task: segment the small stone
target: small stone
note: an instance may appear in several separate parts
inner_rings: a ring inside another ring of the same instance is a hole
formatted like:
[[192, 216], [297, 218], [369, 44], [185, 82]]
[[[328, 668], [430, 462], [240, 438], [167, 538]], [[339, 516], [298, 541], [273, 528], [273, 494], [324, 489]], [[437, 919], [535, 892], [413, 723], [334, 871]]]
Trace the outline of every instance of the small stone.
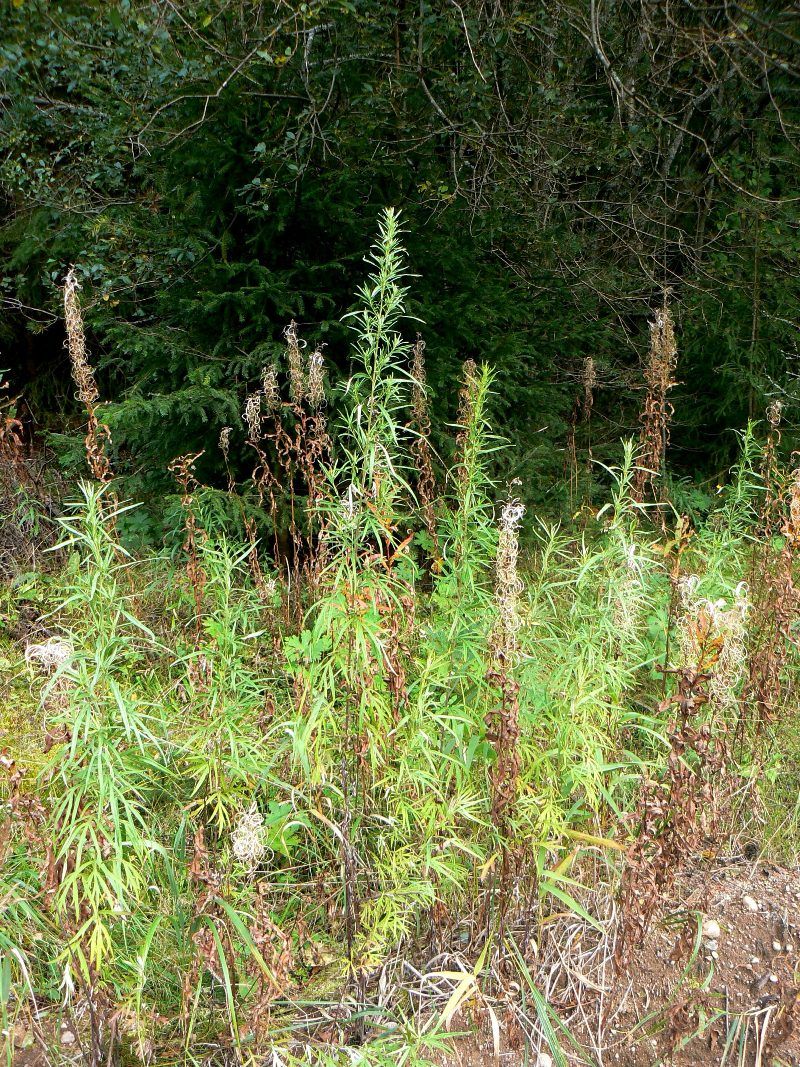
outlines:
[[761, 963], [760, 957], [756, 956], [752, 956], [750, 960], [751, 965], [757, 965]]
[[774, 951], [779, 952], [782, 950], [782, 946], [780, 942], [775, 939], [772, 943], [772, 947]]
[[769, 981], [774, 984], [778, 982], [778, 977], [774, 974], [770, 974], [769, 977]]
[[721, 933], [721, 929], [718, 922], [713, 919], [705, 918], [702, 924], [702, 935], [707, 940], [718, 940]]
[[718, 952], [716, 951], [711, 951], [711, 956], [713, 960], [717, 960], [718, 958]]
[[757, 912], [759, 909], [759, 904], [751, 895], [745, 895], [742, 899], [742, 903], [746, 909], [752, 912]]
[[710, 940], [712, 939], [706, 941], [706, 949], [710, 952], [715, 952], [718, 950], [719, 944], [718, 940]]
[[74, 1043], [76, 1039], [74, 1033], [68, 1029], [63, 1029], [60, 1036], [60, 1041], [62, 1045], [70, 1045]]
[[553, 1067], [553, 1062], [552, 1058], [548, 1053], [540, 1052], [537, 1057], [535, 1067]]

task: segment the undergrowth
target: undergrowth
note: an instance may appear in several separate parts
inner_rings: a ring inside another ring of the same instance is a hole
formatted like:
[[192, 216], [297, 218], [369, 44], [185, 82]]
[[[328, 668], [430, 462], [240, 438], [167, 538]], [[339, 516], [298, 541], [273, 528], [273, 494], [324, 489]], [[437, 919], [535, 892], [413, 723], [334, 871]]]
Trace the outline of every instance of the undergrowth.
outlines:
[[[785, 851], [798, 824], [797, 784], [782, 774], [776, 751], [797, 744], [794, 685], [797, 604], [792, 572], [800, 527], [800, 482], [748, 428], [730, 484], [706, 522], [697, 528], [673, 510], [659, 489], [663, 453], [625, 444], [621, 468], [607, 472], [609, 499], [582, 528], [559, 528], [525, 516], [512, 485], [498, 490], [489, 477], [495, 440], [485, 414], [493, 379], [489, 366], [465, 365], [456, 424], [456, 461], [444, 470], [428, 444], [423, 351], [402, 339], [406, 270], [397, 215], [386, 212], [353, 316], [353, 367], [340, 396], [341, 422], [327, 426], [320, 350], [307, 357], [293, 325], [288, 333], [288, 367], [268, 368], [246, 405], [247, 444], [256, 458], [251, 484], [224, 490], [243, 507], [238, 537], [218, 522], [220, 493], [194, 481], [194, 456], [178, 457], [172, 468], [182, 488], [183, 556], [132, 557], [120, 541], [120, 517], [132, 506], [117, 499], [86, 355], [74, 275], [67, 288], [71, 349], [90, 385], [88, 455], [96, 474], [61, 521], [59, 581], [39, 584], [35, 629], [5, 635], [4, 820], [0, 834], [0, 991], [5, 1028], [32, 1014], [42, 1042], [41, 1012], [61, 1006], [87, 1062], [99, 1063], [119, 1047], [145, 1062], [423, 1063], [446, 1052], [448, 1030], [484, 1016], [495, 1036], [514, 1029], [561, 1064], [577, 1039], [541, 992], [536, 963], [547, 931], [569, 916], [596, 936], [609, 934], [608, 916], [592, 911], [598, 870], [621, 904], [615, 918], [620, 955], [645, 928], [669, 878], [711, 839], [721, 848], [747, 808], [751, 834], [778, 834]], [[669, 370], [649, 408], [661, 420], [644, 442], [663, 441], [675, 338], [670, 332]], [[273, 516], [262, 540], [245, 510], [248, 492]], [[25, 737], [9, 708], [27, 700]]]

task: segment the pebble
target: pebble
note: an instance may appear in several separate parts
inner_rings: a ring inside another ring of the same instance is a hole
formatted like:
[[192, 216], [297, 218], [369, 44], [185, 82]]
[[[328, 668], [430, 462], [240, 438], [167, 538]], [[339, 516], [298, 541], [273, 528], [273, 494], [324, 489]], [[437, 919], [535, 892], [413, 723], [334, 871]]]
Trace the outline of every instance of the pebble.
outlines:
[[772, 983], [777, 983], [778, 979], [776, 975], [774, 974], [770, 974], [769, 977], [769, 981]]
[[717, 951], [719, 946], [718, 940], [712, 940], [710, 939], [706, 941], [706, 948], [709, 952], [713, 953]]
[[60, 1041], [62, 1045], [70, 1045], [74, 1043], [76, 1039], [74, 1033], [67, 1029], [63, 1029], [60, 1036]]
[[780, 942], [775, 939], [772, 943], [772, 947], [774, 951], [779, 952], [782, 950], [782, 946]]
[[714, 919], [704, 918], [702, 925], [702, 936], [708, 941], [715, 941], [719, 939], [721, 933], [721, 929], [718, 922]]
[[752, 896], [746, 895], [742, 899], [742, 903], [746, 909], [752, 912], [757, 912], [759, 909], [759, 905], [757, 901]]
[[756, 956], [752, 956], [749, 962], [753, 965], [757, 965], [761, 963], [760, 957]]
[[541, 1051], [537, 1057], [535, 1067], [553, 1067], [553, 1061], [550, 1055]]

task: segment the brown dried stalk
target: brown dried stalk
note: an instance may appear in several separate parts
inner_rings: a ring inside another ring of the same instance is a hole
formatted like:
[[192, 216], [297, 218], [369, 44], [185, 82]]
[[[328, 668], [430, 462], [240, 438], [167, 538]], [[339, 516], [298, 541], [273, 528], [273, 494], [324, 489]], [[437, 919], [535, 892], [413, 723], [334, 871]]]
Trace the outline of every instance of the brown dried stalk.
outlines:
[[518, 654], [518, 633], [520, 628], [519, 599], [523, 584], [518, 575], [518, 530], [525, 508], [517, 499], [510, 499], [502, 506], [497, 550], [495, 596], [496, 620], [491, 642], [492, 663], [487, 673], [487, 681], [499, 691], [500, 704], [486, 715], [487, 735], [495, 750], [496, 758], [491, 774], [492, 798], [492, 816], [498, 826], [504, 825], [516, 799], [520, 766], [519, 741], [519, 684], [513, 677], [513, 670]]
[[48, 467], [46, 481], [43, 476], [46, 469], [46, 461], [35, 456], [21, 413], [25, 405], [19, 396], [9, 396], [7, 383], [0, 383], [0, 509], [6, 521], [0, 525], [0, 572], [13, 569], [24, 560], [26, 570], [36, 569], [36, 554], [41, 544], [54, 541], [46, 526], [35, 532], [26, 522], [17, 520], [18, 490], [23, 487], [28, 498], [34, 498], [41, 507], [49, 509], [52, 502], [50, 485], [52, 474]]
[[714, 780], [724, 769], [726, 760], [725, 750], [699, 712], [708, 700], [707, 690], [710, 674], [684, 669], [677, 673], [677, 695], [659, 705], [659, 713], [673, 708], [675, 716], [669, 731], [670, 749], [666, 771], [660, 780], [643, 780], [634, 815], [636, 839], [628, 851], [620, 893], [622, 924], [616, 948], [617, 966], [626, 964], [634, 947], [641, 943], [658, 908], [684, 864], [701, 846], [709, 830], [703, 819], [715, 813]]
[[292, 938], [271, 920], [265, 884], [259, 882], [253, 917], [249, 930], [253, 943], [261, 956], [260, 960], [249, 954], [247, 958], [246, 968], [253, 983], [253, 997], [247, 1019], [258, 1043], [264, 1040], [269, 1036], [271, 1009], [275, 999], [286, 995], [292, 985], [291, 974], [294, 968], [294, 955]]
[[584, 422], [590, 422], [594, 399], [594, 393], [597, 383], [597, 376], [595, 364], [593, 357], [589, 356], [584, 358], [581, 376], [581, 380], [583, 387], [582, 417]]
[[642, 425], [640, 436], [639, 465], [634, 477], [633, 490], [634, 498], [641, 501], [647, 489], [654, 491], [657, 480], [661, 475], [669, 439], [669, 428], [674, 408], [666, 397], [675, 384], [673, 376], [677, 362], [677, 353], [672, 316], [665, 297], [664, 306], [656, 314], [655, 321], [650, 324], [650, 346], [647, 365], [644, 374], [647, 392], [643, 409], [640, 418]]
[[261, 564], [258, 549], [258, 541], [256, 521], [252, 516], [243, 516], [244, 525], [250, 546], [250, 551], [248, 555], [248, 563], [250, 571], [257, 593], [262, 604], [270, 604], [274, 602], [276, 587], [275, 580], [265, 578]]
[[286, 352], [289, 374], [289, 391], [291, 400], [299, 404], [303, 402], [307, 389], [307, 378], [302, 356], [301, 345], [297, 332], [296, 324], [293, 319], [283, 332], [288, 346]]
[[103, 484], [111, 480], [112, 472], [106, 449], [112, 441], [108, 426], [98, 420], [96, 409], [100, 399], [93, 371], [87, 355], [81, 308], [78, 293], [80, 289], [73, 267], [66, 276], [64, 287], [64, 301], [67, 342], [73, 378], [77, 387], [78, 395], [88, 414], [88, 428], [85, 442], [87, 461], [94, 477]]
[[782, 497], [780, 471], [778, 461], [778, 450], [780, 446], [781, 436], [780, 426], [783, 406], [780, 400], [776, 400], [767, 407], [766, 414], [769, 428], [762, 456], [761, 473], [765, 489], [765, 495], [761, 519], [765, 537], [770, 539], [780, 515]]
[[[250, 546], [250, 552], [248, 556], [248, 565], [260, 600], [265, 604], [272, 602], [275, 590], [274, 582], [265, 578], [261, 567], [258, 549], [258, 540], [256, 523], [254, 517], [246, 515], [241, 498], [237, 497], [243, 524]], [[254, 444], [250, 439], [252, 433], [260, 433], [260, 408], [259, 393], [248, 397], [245, 406], [244, 420], [248, 425], [248, 443]], [[223, 456], [227, 473], [229, 494], [235, 496], [236, 485], [229, 461], [231, 426], [224, 426], [219, 435], [219, 446]], [[259, 451], [259, 442], [255, 441], [254, 447]], [[262, 392], [260, 400], [265, 400]]]
[[[280, 491], [280, 485], [271, 468], [270, 460], [265, 449], [266, 441], [263, 430], [264, 410], [278, 422], [281, 404], [276, 367], [270, 366], [262, 370], [262, 389], [246, 396], [242, 419], [247, 427], [246, 442], [255, 452], [257, 457], [250, 477], [257, 491], [259, 504], [263, 506], [265, 495], [268, 499], [274, 537], [274, 556], [277, 563], [279, 556], [277, 498]], [[261, 571], [258, 561], [256, 527], [252, 519], [244, 519], [245, 527], [251, 546], [250, 565], [256, 567], [260, 575]], [[261, 586], [257, 580], [257, 587], [261, 596]]]
[[313, 528], [322, 494], [323, 483], [321, 477], [322, 469], [330, 453], [331, 445], [324, 408], [326, 403], [325, 386], [325, 365], [322, 350], [319, 345], [309, 356], [307, 372], [307, 387], [306, 402], [309, 412], [301, 408], [295, 408], [298, 430], [295, 448], [299, 465], [307, 490], [306, 523], [307, 527], [307, 577], [311, 577], [318, 563], [313, 544]]
[[728, 757], [727, 734], [724, 722], [714, 723], [704, 708], [709, 704], [710, 691], [725, 643], [725, 636], [717, 630], [713, 614], [701, 602], [697, 610], [686, 611], [681, 648], [692, 649], [691, 662], [670, 673], [676, 677], [676, 693], [659, 704], [659, 714], [674, 713], [669, 730], [670, 750], [665, 770], [658, 780], [643, 779], [635, 811], [631, 817], [635, 836], [627, 855], [620, 891], [622, 924], [614, 958], [619, 968], [629, 960], [632, 949], [640, 944], [659, 905], [669, 891], [682, 866], [715, 831], [719, 810], [718, 787], [724, 784]]
[[[374, 603], [383, 623], [383, 672], [389, 693], [395, 723], [399, 722], [400, 713], [408, 698], [407, 664], [411, 655], [410, 645], [415, 629], [415, 601], [411, 587], [406, 585], [407, 591], [399, 597], [399, 601], [385, 593], [380, 587], [376, 590]], [[379, 673], [376, 669], [376, 678]]]
[[[457, 417], [457, 423], [460, 428], [456, 438], [456, 446], [459, 457], [463, 457], [464, 450], [469, 428], [474, 421], [475, 409], [479, 387], [479, 372], [478, 367], [474, 360], [468, 358], [464, 363], [462, 369], [462, 383], [459, 393], [459, 405]], [[465, 473], [463, 462], [459, 459], [456, 465], [455, 472], [457, 485], [461, 485]]]
[[430, 442], [431, 428], [425, 359], [425, 342], [418, 333], [414, 348], [411, 368], [412, 382], [412, 408], [414, 436], [411, 447], [412, 454], [416, 460], [418, 473], [417, 490], [423, 522], [431, 542], [433, 559], [438, 559], [439, 549], [434, 502], [436, 498], [436, 483], [432, 460], [433, 453]]
[[[195, 930], [189, 941], [193, 951], [190, 964], [184, 973], [182, 987], [182, 1019], [185, 1023], [190, 1017], [198, 985], [202, 980], [204, 968], [222, 985], [227, 977], [233, 984], [237, 982], [237, 958], [226, 915], [220, 901], [223, 880], [207, 846], [204, 827], [200, 824], [194, 832], [192, 855], [188, 868], [188, 877], [192, 892], [191, 901]], [[210, 921], [196, 922], [200, 917], [205, 917]]]
[[784, 510], [784, 519], [781, 531], [785, 540], [776, 561], [767, 543], [762, 558], [762, 570], [754, 598], [753, 646], [751, 651], [748, 676], [741, 699], [740, 728], [752, 721], [758, 730], [777, 719], [781, 710], [787, 703], [789, 681], [786, 670], [791, 653], [797, 648], [798, 640], [793, 628], [800, 612], [800, 592], [794, 583], [794, 570], [800, 544], [800, 467], [792, 472], [789, 489], [785, 497], [780, 492], [771, 508], [773, 515]]
[[0, 400], [0, 460], [3, 476], [9, 470], [13, 472], [18, 484], [27, 480], [24, 459], [26, 450], [24, 425], [16, 414], [19, 397], [10, 397], [7, 392], [9, 383], [1, 383], [0, 393], [4, 394]]
[[[187, 558], [186, 571], [195, 599], [195, 646], [199, 647], [202, 633], [203, 596], [207, 578], [199, 559], [198, 543], [203, 534], [198, 525], [193, 505], [194, 499], [193, 495], [199, 485], [194, 473], [195, 463], [204, 454], [202, 451], [196, 454], [188, 454], [178, 457], [169, 465], [168, 470], [175, 478], [182, 490], [181, 503], [184, 515], [185, 537], [183, 548]], [[201, 681], [199, 677], [192, 680], [196, 682]]]
[[[295, 613], [303, 610], [299, 600], [301, 573], [309, 586], [315, 586], [321, 566], [321, 540], [315, 536], [314, 526], [322, 491], [321, 469], [330, 450], [330, 441], [325, 413], [325, 365], [321, 347], [316, 347], [305, 362], [303, 356], [304, 345], [299, 336], [294, 320], [285, 330], [290, 401], [282, 402], [276, 367], [266, 367], [262, 374], [262, 389], [247, 397], [243, 417], [247, 427], [247, 444], [255, 450], [257, 458], [252, 477], [262, 504], [267, 495], [274, 532], [274, 551], [276, 564], [289, 553], [280, 536], [279, 503], [283, 502], [289, 514], [288, 531], [291, 542], [291, 565], [296, 580], [292, 584]], [[305, 487], [305, 506], [299, 515], [297, 507], [298, 485]], [[251, 543], [255, 544], [253, 522], [247, 524]], [[271, 418], [268, 429], [264, 427], [264, 413]]]

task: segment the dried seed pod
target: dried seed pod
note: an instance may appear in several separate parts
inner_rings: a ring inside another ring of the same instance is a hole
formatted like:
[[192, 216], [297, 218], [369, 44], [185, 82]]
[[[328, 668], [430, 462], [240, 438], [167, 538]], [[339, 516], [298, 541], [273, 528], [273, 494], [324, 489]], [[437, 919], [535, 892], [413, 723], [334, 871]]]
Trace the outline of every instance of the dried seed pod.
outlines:
[[325, 377], [325, 371], [324, 358], [321, 350], [318, 346], [308, 359], [307, 396], [309, 407], [313, 410], [317, 410], [324, 405], [325, 401], [324, 381]]
[[72, 267], [65, 278], [64, 288], [65, 325], [72, 375], [76, 385], [79, 398], [88, 413], [88, 427], [85, 443], [88, 464], [95, 478], [103, 484], [113, 477], [106, 450], [111, 438], [109, 428], [99, 421], [96, 414], [96, 407], [100, 399], [93, 371], [87, 355], [82, 314], [78, 293], [80, 288], [74, 269]]
[[300, 342], [297, 332], [296, 324], [293, 320], [286, 329], [284, 334], [287, 344], [287, 349], [286, 353], [289, 371], [290, 397], [296, 403], [302, 403], [306, 395], [307, 387]]
[[232, 851], [236, 859], [250, 871], [255, 869], [266, 853], [263, 829], [264, 821], [255, 801], [248, 808], [241, 812], [231, 836]]
[[677, 349], [671, 312], [665, 300], [664, 306], [657, 311], [655, 319], [650, 325], [650, 346], [647, 365], [644, 374], [647, 392], [641, 416], [640, 450], [639, 465], [635, 476], [633, 489], [635, 498], [641, 500], [647, 487], [652, 487], [662, 471], [666, 448], [669, 442], [669, 430], [673, 409], [667, 398], [669, 391], [676, 385], [673, 376], [677, 362]]
[[232, 426], [226, 426], [221, 429], [218, 443], [221, 451], [227, 463], [229, 458], [230, 442], [230, 437], [232, 430]]
[[247, 427], [249, 442], [256, 444], [261, 438], [261, 414], [262, 394], [259, 392], [247, 395], [245, 402], [243, 414], [243, 420]]
[[277, 370], [274, 365], [269, 365], [262, 370], [262, 388], [263, 404], [265, 409], [268, 413], [273, 414], [280, 410], [281, 404], [281, 400], [278, 382]]
[[594, 398], [594, 393], [597, 383], [597, 377], [595, 363], [593, 357], [589, 356], [584, 359], [583, 364], [581, 377], [584, 391], [583, 408], [583, 416], [584, 420], [590, 419]]

